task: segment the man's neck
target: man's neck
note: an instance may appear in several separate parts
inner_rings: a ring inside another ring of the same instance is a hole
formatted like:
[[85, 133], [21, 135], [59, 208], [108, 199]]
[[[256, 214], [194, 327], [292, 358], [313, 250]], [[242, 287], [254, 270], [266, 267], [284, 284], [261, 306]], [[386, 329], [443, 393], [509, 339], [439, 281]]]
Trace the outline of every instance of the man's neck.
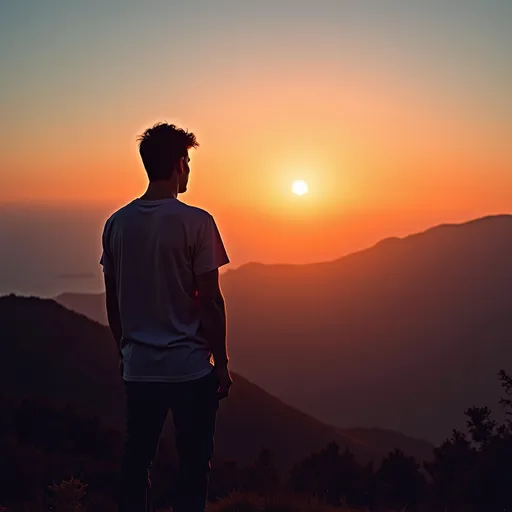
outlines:
[[178, 195], [178, 183], [173, 180], [163, 180], [157, 181], [150, 182], [146, 191], [141, 197], [140, 199], [147, 200], [156, 200], [169, 199], [173, 198], [176, 199]]

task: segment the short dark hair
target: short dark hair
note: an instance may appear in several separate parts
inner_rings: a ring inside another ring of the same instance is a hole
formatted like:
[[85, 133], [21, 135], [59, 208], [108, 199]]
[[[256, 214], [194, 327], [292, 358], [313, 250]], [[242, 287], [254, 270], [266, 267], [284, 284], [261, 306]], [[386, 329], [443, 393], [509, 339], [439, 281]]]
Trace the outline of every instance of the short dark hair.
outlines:
[[175, 166], [181, 158], [187, 156], [187, 153], [190, 148], [197, 148], [199, 145], [194, 134], [170, 124], [164, 123], [157, 123], [138, 137], [139, 147], [139, 152], [150, 181], [170, 179]]

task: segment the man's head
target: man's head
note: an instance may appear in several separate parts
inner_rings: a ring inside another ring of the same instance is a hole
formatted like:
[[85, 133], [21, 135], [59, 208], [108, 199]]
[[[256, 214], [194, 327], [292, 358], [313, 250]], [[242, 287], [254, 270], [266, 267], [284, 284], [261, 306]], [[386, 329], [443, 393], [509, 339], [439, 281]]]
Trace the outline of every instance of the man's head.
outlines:
[[166, 123], [159, 123], [148, 129], [139, 137], [139, 151], [150, 182], [177, 179], [179, 186], [179, 193], [185, 192], [187, 188], [189, 173], [190, 171], [188, 150], [199, 146], [194, 134]]

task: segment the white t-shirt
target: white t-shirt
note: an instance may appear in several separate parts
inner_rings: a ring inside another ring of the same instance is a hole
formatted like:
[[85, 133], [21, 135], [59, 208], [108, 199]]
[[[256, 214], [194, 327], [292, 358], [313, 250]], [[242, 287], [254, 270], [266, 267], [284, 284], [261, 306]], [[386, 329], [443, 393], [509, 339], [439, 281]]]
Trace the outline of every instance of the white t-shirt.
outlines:
[[105, 274], [115, 275], [123, 335], [121, 344], [124, 366], [124, 380], [129, 381], [154, 382], [183, 382], [198, 379], [211, 372], [211, 353], [201, 332], [200, 317], [196, 292], [195, 276], [211, 271], [227, 264], [229, 260], [213, 217], [204, 210], [186, 205], [177, 199], [171, 198], [160, 200], [146, 200], [136, 199], [116, 212], [107, 220], [103, 234], [103, 254], [101, 260]]

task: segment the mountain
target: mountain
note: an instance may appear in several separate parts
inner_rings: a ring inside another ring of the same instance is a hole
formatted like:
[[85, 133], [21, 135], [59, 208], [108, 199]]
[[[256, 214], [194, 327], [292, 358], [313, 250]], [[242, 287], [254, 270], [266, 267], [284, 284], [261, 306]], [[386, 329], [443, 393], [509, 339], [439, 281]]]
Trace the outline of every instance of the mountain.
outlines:
[[[58, 405], [71, 403], [82, 413], [99, 416], [105, 425], [123, 431], [124, 405], [123, 384], [118, 374], [116, 348], [107, 328], [50, 300], [10, 296], [0, 298], [0, 320], [2, 327], [0, 351], [0, 393], [17, 398], [36, 396], [49, 400]], [[218, 423], [217, 453], [220, 458], [246, 462], [254, 460], [263, 446], [274, 452], [277, 464], [289, 465], [334, 440], [343, 448], [348, 447], [362, 460], [379, 459], [395, 447], [384, 441], [374, 443], [325, 425], [309, 416], [290, 407], [240, 376], [235, 374], [232, 396], [221, 405]], [[417, 448], [408, 452], [423, 459], [430, 455], [431, 447], [418, 440]]]
[[91, 319], [104, 325], [108, 325], [105, 303], [105, 297], [104, 293], [96, 294], [64, 293], [55, 298], [55, 301], [61, 304], [71, 310], [86, 316]]
[[[512, 215], [501, 215], [477, 219], [460, 225], [442, 225], [402, 239], [394, 238], [384, 240], [373, 247], [332, 262], [306, 265], [271, 265], [251, 264], [226, 272], [221, 283], [227, 300], [231, 359], [235, 369], [274, 395], [327, 423], [342, 426], [380, 427], [439, 442], [455, 427], [464, 427], [463, 411], [471, 405], [488, 405], [496, 409], [499, 396], [498, 369], [512, 367]], [[85, 312], [84, 301], [90, 301], [87, 311], [91, 317], [104, 321], [103, 297], [63, 296], [58, 300], [76, 310]]]

